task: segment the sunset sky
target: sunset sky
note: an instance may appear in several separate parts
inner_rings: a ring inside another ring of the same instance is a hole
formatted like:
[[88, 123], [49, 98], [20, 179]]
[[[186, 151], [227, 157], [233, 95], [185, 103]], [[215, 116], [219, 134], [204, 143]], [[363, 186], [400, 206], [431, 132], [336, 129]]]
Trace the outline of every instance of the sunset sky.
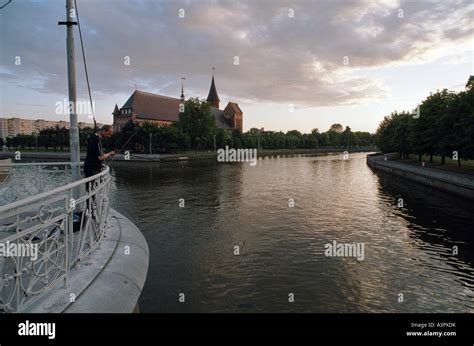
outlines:
[[[211, 79], [211, 67], [215, 67], [216, 84], [223, 108], [228, 101], [236, 101], [244, 112], [244, 130], [254, 127], [286, 131], [292, 129], [308, 132], [315, 128], [325, 131], [335, 122], [350, 126], [353, 130], [374, 131], [382, 118], [395, 110], [411, 110], [432, 91], [445, 88], [457, 91], [463, 89], [470, 74], [474, 74], [474, 1], [416, 1], [351, 1], [347, 0], [307, 1], [204, 1], [77, 0], [98, 123], [112, 123], [111, 113], [115, 104], [121, 107], [135, 89], [179, 97], [181, 90], [181, 77], [185, 77], [185, 97], [207, 97]], [[66, 29], [56, 23], [65, 20], [65, 0], [14, 0], [0, 12], [0, 117], [44, 118], [54, 120], [68, 120], [68, 115], [55, 114], [55, 103], [67, 98]], [[78, 93], [79, 100], [87, 100], [87, 94], [77, 27], [75, 33]], [[79, 121], [91, 121], [87, 115], [81, 115]], [[21, 65], [15, 65], [16, 57], [21, 57]], [[130, 65], [125, 65], [126, 57], [130, 57]], [[1, 6], [8, 0], [0, 0]]]

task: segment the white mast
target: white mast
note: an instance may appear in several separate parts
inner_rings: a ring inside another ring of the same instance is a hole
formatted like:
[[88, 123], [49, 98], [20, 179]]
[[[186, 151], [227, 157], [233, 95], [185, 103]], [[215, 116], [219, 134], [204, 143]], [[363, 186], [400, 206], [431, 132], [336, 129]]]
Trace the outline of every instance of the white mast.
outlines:
[[76, 10], [74, 6], [74, 0], [66, 0], [66, 22], [59, 22], [58, 25], [67, 25], [67, 58], [68, 80], [69, 104], [70, 128], [70, 155], [72, 170], [72, 180], [76, 181], [81, 179], [80, 170], [80, 159], [79, 138], [79, 134], [77, 122], [76, 93], [76, 82], [75, 59], [74, 41], [73, 32], [73, 25], [77, 25], [76, 16]]

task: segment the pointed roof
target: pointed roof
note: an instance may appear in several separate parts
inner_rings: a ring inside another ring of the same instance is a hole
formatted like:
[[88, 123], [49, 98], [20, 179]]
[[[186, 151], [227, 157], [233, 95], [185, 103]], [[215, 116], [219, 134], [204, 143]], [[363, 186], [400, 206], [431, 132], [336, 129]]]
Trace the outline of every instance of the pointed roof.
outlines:
[[220, 101], [218, 96], [214, 80], [214, 75], [212, 78], [212, 81], [208, 97], [207, 96], [207, 101], [213, 102], [214, 101]]
[[228, 102], [228, 105], [226, 106], [226, 110], [231, 109], [235, 112], [238, 113], [243, 113], [241, 109], [240, 108], [237, 103], [233, 102]]
[[179, 120], [179, 107], [182, 101], [179, 99], [142, 91], [136, 89], [125, 103], [122, 108], [132, 108], [138, 118], [173, 121]]
[[118, 108], [117, 104], [116, 104], [113, 112], [111, 113], [114, 115], [119, 115], [120, 113], [119, 109]]
[[[142, 119], [157, 120], [178, 121], [180, 116], [179, 107], [182, 102], [180, 99], [137, 90], [136, 89], [122, 107], [122, 109], [132, 108], [134, 113], [138, 118]], [[215, 119], [215, 123], [219, 128], [232, 129], [228, 115], [226, 118], [226, 113], [236, 113], [240, 109], [236, 103], [229, 103], [226, 108], [226, 110], [220, 110], [215, 107], [210, 107], [211, 113]]]

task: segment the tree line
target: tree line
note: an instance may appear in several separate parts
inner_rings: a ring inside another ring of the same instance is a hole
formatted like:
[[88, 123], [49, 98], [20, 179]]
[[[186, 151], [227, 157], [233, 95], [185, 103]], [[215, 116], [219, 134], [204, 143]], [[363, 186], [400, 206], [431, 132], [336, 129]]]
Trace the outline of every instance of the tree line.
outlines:
[[[196, 151], [207, 151], [228, 146], [234, 148], [284, 149], [345, 148], [375, 146], [375, 135], [368, 132], [353, 132], [349, 126], [344, 127], [340, 124], [334, 124], [324, 133], [315, 128], [309, 133], [305, 133], [295, 130], [285, 132], [265, 131], [253, 128], [244, 133], [218, 128], [212, 115], [209, 104], [204, 100], [192, 98], [185, 102], [184, 112], [180, 116], [179, 121], [169, 126], [159, 126], [149, 123], [137, 124], [130, 121], [119, 131], [104, 141], [104, 147], [108, 150], [119, 150], [123, 152], [127, 150], [137, 153], [154, 153], [172, 153], [191, 150]], [[12, 138], [7, 138], [6, 144], [8, 148], [33, 148], [61, 150], [69, 147], [69, 130], [61, 128], [43, 130], [37, 135], [18, 135]], [[81, 149], [85, 149], [87, 139], [94, 131], [89, 128], [79, 130]]]
[[470, 76], [464, 91], [456, 93], [445, 89], [432, 94], [420, 103], [416, 112], [393, 112], [390, 116], [386, 116], [379, 125], [376, 134], [376, 142], [378, 147], [383, 153], [398, 152], [402, 159], [408, 158], [410, 154], [416, 154], [421, 162], [423, 155], [428, 155], [430, 162], [433, 162], [433, 156], [441, 156], [441, 164], [445, 163], [446, 157], [457, 160], [460, 166], [462, 160], [474, 159], [474, 76]]
[[[0, 137], [0, 148], [5, 145], [10, 149], [33, 149], [37, 148], [43, 150], [57, 150], [61, 151], [69, 148], [69, 132], [68, 128], [56, 126], [55, 128], [49, 128], [42, 130], [37, 134], [28, 135], [24, 134], [19, 134], [13, 137], [7, 137], [6, 140]], [[81, 150], [86, 148], [87, 139], [95, 132], [92, 128], [85, 128], [79, 130]]]

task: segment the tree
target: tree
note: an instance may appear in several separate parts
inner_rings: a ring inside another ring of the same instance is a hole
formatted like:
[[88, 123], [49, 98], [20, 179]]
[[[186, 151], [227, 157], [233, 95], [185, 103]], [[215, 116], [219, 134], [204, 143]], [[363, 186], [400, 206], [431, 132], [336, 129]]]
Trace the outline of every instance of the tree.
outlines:
[[457, 156], [459, 166], [462, 160], [474, 159], [474, 77], [470, 76], [464, 91], [457, 93], [451, 92], [446, 89], [432, 94], [421, 103], [419, 110], [419, 118], [407, 113], [392, 113], [389, 117], [385, 117], [378, 127], [376, 134], [377, 145], [382, 152], [389, 152], [398, 151], [402, 157], [412, 152], [418, 153], [420, 161], [424, 154], [429, 155], [432, 163], [434, 155], [441, 155], [441, 164], [445, 164], [445, 158]]
[[167, 126], [159, 127], [156, 133], [157, 138], [156, 139], [158, 146], [157, 150], [161, 152], [176, 152], [181, 149], [181, 150], [185, 150], [189, 149], [190, 145], [190, 140], [177, 126], [171, 125], [173, 126]]
[[87, 147], [87, 142], [90, 137], [90, 136], [94, 134], [94, 129], [89, 127], [85, 127], [87, 128], [79, 129], [79, 139], [80, 147], [84, 149], [84, 151]]
[[291, 149], [300, 148], [301, 146], [302, 139], [302, 135], [300, 131], [294, 130], [292, 130], [287, 132], [285, 136], [286, 138], [286, 146], [284, 147]]
[[343, 131], [344, 129], [342, 125], [338, 123], [336, 123], [331, 125], [329, 131], [334, 131], [338, 133], [344, 132]]
[[452, 137], [451, 135], [452, 145], [450, 149], [458, 153], [458, 165], [461, 165], [461, 160], [474, 159], [474, 89], [473, 87], [474, 79], [471, 75], [466, 86], [466, 90], [458, 93], [451, 103], [449, 110], [452, 120]]
[[[328, 141], [327, 145], [329, 146], [338, 147], [341, 145], [341, 132], [343, 131], [338, 131], [338, 127], [337, 129], [333, 128], [334, 125], [333, 124], [328, 132], [327, 130], [327, 135]], [[341, 128], [342, 130], [342, 126], [341, 124]]]
[[109, 141], [104, 141], [104, 146], [107, 150], [111, 150], [116, 149], [122, 151], [122, 152], [127, 151], [134, 150], [135, 148], [134, 138], [136, 134], [137, 129], [137, 125], [130, 119], [122, 128], [118, 133], [114, 133], [108, 140]]
[[191, 139], [191, 147], [196, 150], [209, 149], [213, 148], [214, 135], [217, 129], [214, 118], [211, 112], [210, 106], [208, 102], [204, 100], [200, 100], [195, 97], [185, 101], [184, 112], [180, 114], [180, 118], [177, 124], [178, 128], [187, 136]]
[[381, 123], [378, 126], [376, 133], [376, 143], [379, 149], [384, 153], [390, 152], [394, 150], [393, 140], [394, 132], [394, 125], [392, 120], [394, 115], [393, 112], [391, 116], [385, 116]]
[[340, 137], [342, 145], [348, 147], [356, 145], [357, 139], [354, 133], [352, 132], [350, 127], [346, 125], [346, 129], [341, 133], [341, 137]]
[[407, 112], [401, 112], [403, 113], [395, 114], [393, 117], [394, 124], [392, 138], [393, 149], [399, 153], [401, 158], [404, 159], [408, 157], [411, 152], [410, 133], [409, 135], [410, 121], [413, 119], [411, 114]]
[[474, 76], [472, 75], [471, 74], [467, 82], [465, 87], [466, 91], [469, 91], [473, 89], [474, 87]]

